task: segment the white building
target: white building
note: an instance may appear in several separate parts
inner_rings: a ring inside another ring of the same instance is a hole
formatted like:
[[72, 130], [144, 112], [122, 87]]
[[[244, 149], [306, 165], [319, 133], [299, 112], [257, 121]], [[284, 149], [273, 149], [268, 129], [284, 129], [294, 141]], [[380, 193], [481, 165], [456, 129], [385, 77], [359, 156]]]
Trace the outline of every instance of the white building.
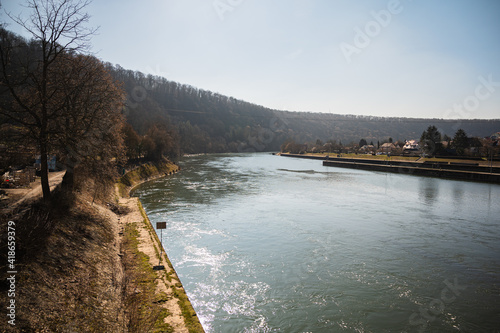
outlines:
[[407, 140], [404, 146], [403, 145], [403, 150], [416, 151], [420, 149], [419, 144], [417, 140]]

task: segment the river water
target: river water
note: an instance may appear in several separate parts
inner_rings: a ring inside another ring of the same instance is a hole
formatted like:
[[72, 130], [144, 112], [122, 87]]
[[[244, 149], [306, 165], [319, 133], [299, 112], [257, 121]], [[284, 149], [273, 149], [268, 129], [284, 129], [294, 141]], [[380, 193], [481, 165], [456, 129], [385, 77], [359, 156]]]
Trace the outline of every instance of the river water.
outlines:
[[323, 167], [321, 161], [282, 157], [257, 153], [190, 156], [180, 161], [181, 173], [144, 184], [136, 190], [152, 222], [167, 221], [167, 229], [162, 232], [164, 246], [206, 331], [215, 332], [500, 332], [500, 186], [496, 185], [329, 167]]

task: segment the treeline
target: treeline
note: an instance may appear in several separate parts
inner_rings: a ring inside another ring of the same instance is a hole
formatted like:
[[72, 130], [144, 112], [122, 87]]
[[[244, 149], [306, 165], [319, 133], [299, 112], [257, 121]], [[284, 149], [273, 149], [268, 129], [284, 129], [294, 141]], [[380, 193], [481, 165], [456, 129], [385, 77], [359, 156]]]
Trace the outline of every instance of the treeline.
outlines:
[[361, 138], [358, 143], [354, 142], [344, 145], [341, 141], [329, 140], [325, 143], [319, 139], [314, 143], [299, 143], [292, 140], [288, 140], [283, 143], [280, 148], [281, 152], [294, 154], [315, 153], [332, 153], [339, 154], [343, 153], [368, 154], [388, 154], [393, 155], [420, 156], [481, 158], [496, 159], [500, 152], [500, 132], [494, 133], [490, 136], [482, 137], [470, 136], [461, 128], [456, 131], [453, 137], [441, 133], [439, 129], [434, 125], [430, 125], [422, 133], [419, 139], [414, 139], [407, 141], [400, 140], [394, 141], [391, 136], [386, 140], [373, 142], [369, 142], [365, 139]]
[[436, 126], [430, 125], [422, 134], [420, 138], [420, 143], [422, 151], [431, 156], [447, 156], [488, 157], [492, 158], [497, 155], [499, 151], [498, 136], [494, 135], [486, 137], [471, 137], [461, 128], [456, 131], [453, 137], [447, 135], [443, 135]]

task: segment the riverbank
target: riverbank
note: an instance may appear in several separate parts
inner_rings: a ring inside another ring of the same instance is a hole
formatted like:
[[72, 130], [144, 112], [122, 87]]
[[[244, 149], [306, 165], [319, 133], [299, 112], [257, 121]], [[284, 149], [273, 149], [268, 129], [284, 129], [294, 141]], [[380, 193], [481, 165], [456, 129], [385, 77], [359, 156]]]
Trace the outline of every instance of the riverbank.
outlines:
[[[172, 163], [165, 162], [160, 165], [147, 165], [143, 168], [137, 167], [120, 180], [120, 184], [108, 186], [89, 177], [81, 177], [74, 192], [63, 191], [59, 186], [63, 173], [52, 174], [51, 181], [52, 198], [49, 202], [42, 201], [36, 183], [15, 196], [9, 193], [9, 205], [0, 213], [0, 225], [3, 231], [8, 229], [14, 237], [8, 251], [6, 238], [0, 239], [0, 267], [4, 274], [9, 270], [13, 279], [10, 285], [0, 283], [0, 293], [9, 297], [0, 297], [0, 305], [4, 317], [9, 302], [15, 301], [15, 306], [9, 311], [13, 319], [0, 321], [0, 331], [5, 332], [162, 332], [204, 332], [178, 277], [163, 250], [152, 226], [137, 198], [130, 198], [127, 190], [143, 182], [177, 172], [179, 168]], [[166, 268], [160, 271], [153, 269], [160, 262]], [[7, 253], [16, 259], [8, 262]], [[119, 195], [119, 186], [127, 195]]]
[[[142, 301], [158, 304], [164, 311], [160, 315], [162, 323], [156, 323], [161, 329], [163, 324], [170, 328], [169, 332], [204, 332], [200, 322], [169, 259], [153, 226], [137, 197], [130, 197], [130, 192], [142, 183], [173, 174], [179, 171], [178, 166], [172, 163], [164, 163], [160, 164], [147, 164], [134, 169], [125, 174], [117, 183], [118, 204], [126, 210], [127, 214], [117, 217], [117, 221], [120, 226], [120, 233], [124, 238], [123, 244], [133, 245], [127, 250], [130, 258], [130, 254], [140, 261], [135, 263], [137, 269], [131, 269], [132, 276], [136, 274], [138, 269], [142, 282], [147, 281], [150, 285], [145, 290], [149, 291], [150, 295], [144, 295]], [[127, 253], [122, 254], [127, 258]], [[158, 269], [161, 265], [164, 269]]]
[[449, 179], [475, 181], [493, 183], [500, 183], [500, 166], [496, 163], [492, 163], [490, 167], [482, 163], [472, 163], [469, 161], [438, 159], [434, 158], [430, 159], [420, 159], [400, 157], [370, 158], [358, 158], [332, 157], [327, 155], [309, 154], [292, 154], [280, 153], [281, 156], [301, 158], [322, 160], [324, 166], [356, 169], [394, 173], [443, 178]]
[[176, 164], [169, 162], [165, 162], [155, 163], [149, 162], [136, 167], [128, 171], [118, 180], [117, 185], [118, 195], [124, 197], [128, 197], [133, 188], [138, 186], [143, 183], [159, 178], [177, 173], [180, 169]]

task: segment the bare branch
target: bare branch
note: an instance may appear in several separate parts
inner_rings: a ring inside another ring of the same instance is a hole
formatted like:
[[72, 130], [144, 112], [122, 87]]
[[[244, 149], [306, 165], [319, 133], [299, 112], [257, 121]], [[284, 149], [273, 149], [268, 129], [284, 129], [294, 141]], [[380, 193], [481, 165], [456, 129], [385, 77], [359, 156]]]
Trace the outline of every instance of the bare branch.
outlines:
[[[72, 135], [80, 145], [91, 145], [88, 141], [94, 139], [89, 133], [95, 130], [104, 130], [96, 125], [100, 117], [107, 117], [105, 104], [94, 101], [92, 95], [101, 95], [99, 89], [103, 89], [104, 97], [108, 88], [115, 93], [110, 99], [112, 105], [120, 95], [119, 91], [111, 85], [103, 70], [103, 65], [97, 61], [77, 54], [89, 48], [91, 37], [97, 30], [85, 27], [91, 17], [85, 12], [85, 8], [90, 4], [90, 0], [26, 0], [25, 8], [30, 10], [30, 16], [26, 20], [22, 15], [14, 16], [8, 13], [11, 19], [31, 34], [31, 43], [18, 42], [19, 46], [9, 44], [9, 38], [16, 38], [2, 32], [0, 43], [0, 56], [2, 72], [0, 76], [0, 93], [4, 96], [8, 92], [9, 98], [3, 99], [0, 105], [0, 113], [27, 129], [34, 138], [42, 156], [42, 188], [45, 199], [50, 196], [47, 167], [43, 161], [50, 149], [59, 142], [73, 142]], [[97, 79], [102, 79], [105, 83], [100, 85]], [[84, 149], [89, 153], [93, 149]], [[21, 60], [15, 57], [27, 58]], [[87, 136], [82, 139], [80, 135]], [[96, 108], [102, 108], [103, 112]]]
[[63, 52], [72, 52], [85, 51], [89, 49], [91, 37], [96, 34], [98, 28], [90, 28], [83, 26], [90, 21], [90, 15], [83, 11], [92, 1], [72, 0], [27, 0], [24, 7], [32, 11], [29, 19], [24, 19], [21, 14], [17, 16], [7, 13], [12, 20], [30, 33], [33, 39], [47, 44], [49, 55], [54, 57]]

